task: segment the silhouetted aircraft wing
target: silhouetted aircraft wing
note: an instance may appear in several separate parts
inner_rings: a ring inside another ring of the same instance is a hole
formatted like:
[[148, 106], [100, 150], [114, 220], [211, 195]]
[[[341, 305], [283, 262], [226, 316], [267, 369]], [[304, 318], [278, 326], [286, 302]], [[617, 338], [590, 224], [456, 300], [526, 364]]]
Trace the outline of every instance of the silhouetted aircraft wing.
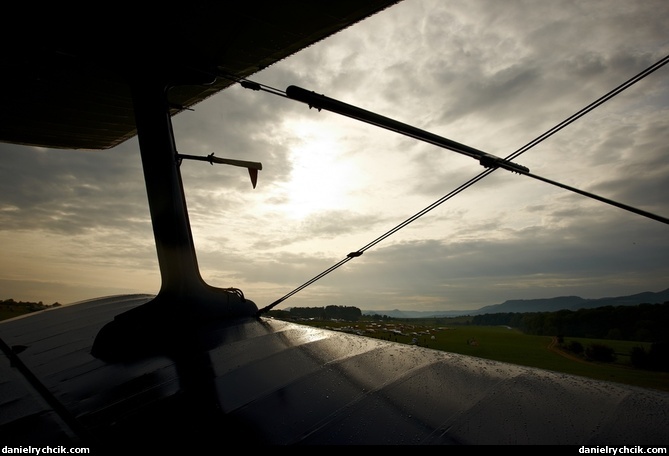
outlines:
[[[545, 444], [600, 446], [667, 445], [669, 398], [667, 393], [443, 352], [269, 319], [214, 321], [191, 332], [183, 327], [177, 331], [152, 333], [150, 326], [142, 329], [153, 336], [151, 350], [140, 337], [129, 335], [128, 346], [116, 352], [117, 359], [103, 360], [91, 355], [91, 343], [104, 325], [118, 313], [149, 301], [150, 295], [106, 297], [0, 323], [0, 334], [7, 345], [23, 347], [18, 357], [64, 410], [61, 414], [46, 402], [35, 386], [15, 378], [13, 390], [4, 394], [3, 429], [24, 429], [22, 444], [53, 443], [56, 436], [83, 446], [119, 450], [143, 444], [151, 448], [181, 444], [205, 445], [232, 441], [260, 444]], [[0, 371], [6, 380], [12, 370], [5, 359]], [[134, 344], [145, 348], [143, 354], [133, 349]], [[15, 426], [21, 422], [30, 424], [30, 428]]]

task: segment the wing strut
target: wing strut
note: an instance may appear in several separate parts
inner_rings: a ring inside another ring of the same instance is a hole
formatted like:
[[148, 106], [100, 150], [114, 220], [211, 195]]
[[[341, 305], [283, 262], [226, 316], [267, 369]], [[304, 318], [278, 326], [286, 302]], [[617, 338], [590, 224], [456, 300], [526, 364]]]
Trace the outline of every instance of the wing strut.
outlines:
[[333, 112], [408, 136], [465, 155], [478, 159], [483, 166], [489, 168], [500, 168], [519, 173], [526, 173], [530, 170], [523, 166], [468, 146], [380, 115], [334, 99], [294, 86], [289, 86], [286, 90], [286, 95], [290, 98], [308, 104], [310, 108], [323, 109]]
[[310, 108], [323, 109], [374, 125], [456, 152], [478, 159], [481, 165], [490, 169], [502, 168], [588, 197], [669, 225], [669, 219], [643, 210], [596, 195], [531, 173], [528, 168], [505, 159], [487, 153], [471, 147], [380, 115], [304, 89], [296, 86], [289, 86], [286, 90], [286, 97], [308, 104]]

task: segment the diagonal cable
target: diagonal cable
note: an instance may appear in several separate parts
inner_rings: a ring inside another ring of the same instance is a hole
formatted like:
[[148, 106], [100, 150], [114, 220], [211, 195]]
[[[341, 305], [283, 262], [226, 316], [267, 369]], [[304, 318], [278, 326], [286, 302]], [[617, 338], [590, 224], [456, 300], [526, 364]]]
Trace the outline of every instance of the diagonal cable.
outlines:
[[[268, 311], [285, 300], [341, 266], [364, 252], [411, 223], [496, 170], [499, 166], [492, 166], [487, 169], [404, 221], [355, 252], [348, 253], [347, 257], [267, 306], [258, 311], [257, 316]], [[507, 163], [582, 117], [599, 106], [633, 85], [669, 62], [669, 55], [657, 62], [615, 88], [531, 141], [514, 152], [504, 159], [501, 163]], [[533, 174], [514, 164], [514, 168], [508, 170], [522, 174], [598, 200], [665, 223], [669, 223], [669, 219], [598, 196]], [[255, 90], [266, 90], [259, 84], [246, 81], [245, 87]], [[268, 91], [278, 95], [279, 91], [273, 89]]]

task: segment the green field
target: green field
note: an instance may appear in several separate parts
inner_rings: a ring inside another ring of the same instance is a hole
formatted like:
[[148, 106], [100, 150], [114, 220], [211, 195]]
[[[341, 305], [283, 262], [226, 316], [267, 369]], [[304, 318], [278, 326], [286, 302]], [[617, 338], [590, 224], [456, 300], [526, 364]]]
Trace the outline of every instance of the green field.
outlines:
[[[395, 322], [395, 326], [386, 326], [382, 323], [374, 322], [358, 322], [354, 323], [306, 321], [300, 323], [337, 330], [346, 329], [366, 336], [408, 344], [413, 343], [433, 349], [565, 373], [603, 380], [662, 390], [669, 391], [669, 373], [661, 373], [633, 368], [629, 359], [629, 352], [633, 346], [643, 346], [647, 349], [650, 344], [626, 341], [573, 338], [565, 337], [565, 343], [576, 339], [585, 347], [594, 342], [613, 347], [618, 359], [612, 363], [596, 363], [564, 357], [560, 352], [548, 349], [553, 337], [528, 335], [517, 330], [499, 326], [473, 326], [465, 325], [443, 326], [412, 324], [405, 320], [401, 323]], [[402, 331], [402, 335], [392, 331]]]

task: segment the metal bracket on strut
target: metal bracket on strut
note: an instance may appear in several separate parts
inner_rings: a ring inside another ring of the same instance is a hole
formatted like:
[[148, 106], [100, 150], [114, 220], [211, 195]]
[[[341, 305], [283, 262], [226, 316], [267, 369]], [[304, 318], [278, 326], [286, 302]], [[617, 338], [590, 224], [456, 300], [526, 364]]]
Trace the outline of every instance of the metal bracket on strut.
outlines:
[[213, 152], [206, 156], [200, 156], [177, 154], [176, 158], [177, 158], [179, 165], [183, 159], [195, 160], [208, 162], [212, 165], [215, 163], [247, 168], [250, 176], [253, 188], [256, 187], [258, 171], [262, 169], [262, 164], [258, 162], [254, 162], [241, 160], [215, 157]]

